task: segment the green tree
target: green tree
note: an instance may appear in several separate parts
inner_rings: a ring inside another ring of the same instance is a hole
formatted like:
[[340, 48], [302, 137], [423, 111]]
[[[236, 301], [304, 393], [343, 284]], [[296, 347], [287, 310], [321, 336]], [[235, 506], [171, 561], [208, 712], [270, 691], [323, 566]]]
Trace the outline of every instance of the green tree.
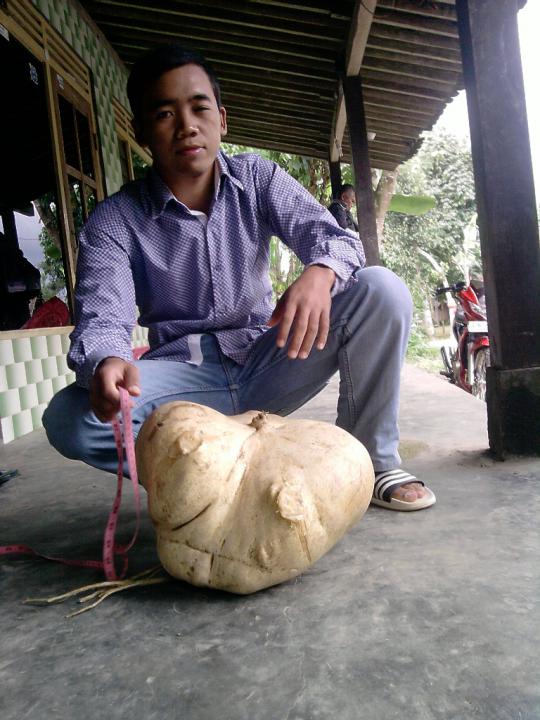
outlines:
[[424, 215], [418, 216], [388, 211], [381, 246], [382, 262], [403, 278], [412, 293], [415, 309], [409, 357], [432, 369], [434, 361], [427, 358], [436, 351], [426, 345], [426, 332], [431, 328], [430, 299], [435, 286], [467, 278], [468, 273], [481, 271], [480, 249], [476, 224], [476, 209], [471, 154], [467, 143], [447, 132], [435, 132], [426, 136], [419, 153], [400, 168], [396, 191], [406, 196], [428, 195], [435, 198], [435, 207]]
[[42, 294], [44, 301], [56, 296], [66, 288], [64, 267], [61, 248], [61, 243], [58, 226], [56, 196], [52, 191], [33, 201], [44, 227], [39, 236], [39, 241], [43, 254], [43, 260], [40, 264]]
[[445, 276], [452, 282], [463, 278], [464, 266], [468, 264], [474, 271], [479, 269], [479, 244], [475, 233], [471, 242], [470, 224], [476, 213], [473, 176], [470, 149], [466, 142], [446, 132], [438, 132], [427, 136], [418, 154], [401, 168], [397, 181], [397, 191], [405, 195], [429, 195], [436, 199], [436, 206], [422, 217], [393, 212], [387, 214], [382, 247], [383, 262], [405, 279], [411, 289], [417, 305], [424, 305], [426, 296], [443, 278], [425, 258], [430, 255], [442, 269]]
[[66, 286], [64, 268], [61, 251], [53, 241], [50, 233], [44, 227], [39, 236], [39, 241], [43, 251], [44, 259], [40, 264], [40, 268], [42, 279], [42, 295], [45, 302], [60, 293]]

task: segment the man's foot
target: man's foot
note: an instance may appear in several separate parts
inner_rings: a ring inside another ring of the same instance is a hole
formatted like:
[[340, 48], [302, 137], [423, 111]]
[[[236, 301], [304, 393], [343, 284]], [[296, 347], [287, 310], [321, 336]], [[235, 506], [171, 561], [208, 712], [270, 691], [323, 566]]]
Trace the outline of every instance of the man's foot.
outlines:
[[429, 492], [422, 483], [417, 481], [415, 482], [411, 482], [399, 487], [391, 493], [391, 498], [399, 499], [408, 502], [413, 502], [418, 499], [427, 496]]
[[401, 469], [396, 469], [375, 473], [375, 485], [372, 500], [372, 504], [395, 510], [407, 511], [423, 509], [434, 504], [436, 500], [434, 493], [414, 476]]

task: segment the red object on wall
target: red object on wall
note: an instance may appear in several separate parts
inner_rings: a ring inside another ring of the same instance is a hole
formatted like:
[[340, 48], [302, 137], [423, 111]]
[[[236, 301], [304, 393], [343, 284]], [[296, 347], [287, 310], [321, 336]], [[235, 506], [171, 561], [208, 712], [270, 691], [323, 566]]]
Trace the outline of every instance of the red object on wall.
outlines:
[[44, 303], [35, 311], [30, 319], [23, 325], [21, 329], [29, 329], [66, 326], [70, 324], [69, 310], [66, 304], [58, 298], [54, 297]]

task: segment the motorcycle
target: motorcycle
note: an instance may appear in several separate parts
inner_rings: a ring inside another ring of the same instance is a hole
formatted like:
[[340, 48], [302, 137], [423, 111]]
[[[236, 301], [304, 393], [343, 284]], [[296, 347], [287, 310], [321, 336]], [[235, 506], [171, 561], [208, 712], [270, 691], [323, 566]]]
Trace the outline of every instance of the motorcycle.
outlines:
[[450, 292], [455, 300], [457, 305], [452, 327], [453, 333], [457, 344], [457, 348], [441, 347], [441, 355], [444, 367], [439, 373], [446, 377], [452, 383], [482, 400], [486, 400], [486, 370], [490, 363], [490, 353], [487, 321], [484, 296], [481, 288], [476, 289], [464, 282], [459, 282], [447, 287], [440, 287], [435, 290], [436, 297]]

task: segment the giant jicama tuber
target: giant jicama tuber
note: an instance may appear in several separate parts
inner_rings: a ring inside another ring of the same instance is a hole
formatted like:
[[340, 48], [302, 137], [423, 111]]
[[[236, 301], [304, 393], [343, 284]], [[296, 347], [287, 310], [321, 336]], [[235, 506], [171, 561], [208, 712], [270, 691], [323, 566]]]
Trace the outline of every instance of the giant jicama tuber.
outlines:
[[208, 586], [236, 593], [250, 593], [292, 578], [302, 572], [329, 550], [364, 513], [370, 501], [373, 487], [373, 469], [366, 449], [347, 432], [328, 423], [291, 419], [254, 411], [230, 417], [204, 406], [188, 402], [173, 402], [161, 406], [144, 423], [137, 441], [137, 461], [140, 480], [148, 492], [149, 513], [156, 529], [158, 556], [169, 574], [200, 586]]

